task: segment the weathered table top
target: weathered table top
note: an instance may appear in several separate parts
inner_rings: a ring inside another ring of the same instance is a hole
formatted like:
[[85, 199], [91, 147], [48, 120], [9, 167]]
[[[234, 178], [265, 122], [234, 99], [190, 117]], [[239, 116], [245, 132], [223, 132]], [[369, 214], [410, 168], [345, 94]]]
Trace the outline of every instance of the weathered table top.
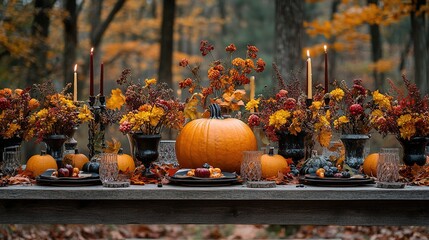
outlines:
[[112, 223], [119, 224], [142, 223], [152, 223], [165, 224], [169, 223], [244, 224], [298, 224], [325, 225], [329, 224], [346, 225], [429, 225], [429, 187], [415, 187], [407, 186], [403, 189], [379, 189], [371, 185], [364, 187], [310, 187], [298, 188], [294, 185], [279, 186], [275, 188], [253, 189], [239, 185], [222, 187], [184, 187], [168, 185], [159, 188], [155, 185], [133, 186], [126, 188], [113, 189], [100, 186], [76, 187], [36, 186], [12, 186], [0, 188], [0, 223]]

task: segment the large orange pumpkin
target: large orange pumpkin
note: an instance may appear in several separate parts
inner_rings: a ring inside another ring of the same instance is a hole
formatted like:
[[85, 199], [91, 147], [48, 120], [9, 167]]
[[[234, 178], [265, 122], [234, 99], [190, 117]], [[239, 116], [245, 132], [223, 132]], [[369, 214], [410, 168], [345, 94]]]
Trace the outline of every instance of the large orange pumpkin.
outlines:
[[274, 155], [273, 150], [275, 149], [271, 148], [270, 149], [268, 154], [264, 154], [261, 156], [261, 160], [262, 176], [264, 178], [277, 177], [279, 171], [282, 172], [286, 172], [286, 171], [288, 167], [287, 161], [283, 156], [279, 155]]
[[135, 168], [135, 163], [133, 159], [130, 155], [126, 154], [124, 154], [122, 148], [121, 148], [118, 153], [118, 170], [124, 172], [134, 172]]
[[88, 157], [87, 157], [83, 154], [79, 153], [78, 149], [75, 149], [75, 153], [73, 154], [68, 154], [64, 156], [63, 161], [64, 164], [70, 164], [74, 167], [79, 168], [77, 169], [82, 170], [83, 165], [89, 161]]
[[46, 152], [42, 150], [40, 155], [33, 155], [27, 162], [26, 166], [26, 170], [31, 171], [34, 177], [36, 177], [45, 172], [46, 170], [51, 169], [56, 169], [57, 171], [57, 164], [55, 159], [50, 155], [46, 154]]
[[219, 106], [213, 103], [210, 107], [210, 119], [196, 119], [186, 124], [176, 139], [176, 156], [181, 167], [186, 168], [195, 168], [202, 167], [205, 162], [224, 171], [231, 172], [239, 172], [243, 151], [251, 151], [257, 149], [257, 142], [252, 130], [243, 122], [237, 119], [233, 118], [222, 119]]
[[375, 153], [368, 155], [365, 159], [363, 165], [363, 172], [367, 175], [376, 177], [377, 175], [377, 166], [379, 157], [379, 153]]

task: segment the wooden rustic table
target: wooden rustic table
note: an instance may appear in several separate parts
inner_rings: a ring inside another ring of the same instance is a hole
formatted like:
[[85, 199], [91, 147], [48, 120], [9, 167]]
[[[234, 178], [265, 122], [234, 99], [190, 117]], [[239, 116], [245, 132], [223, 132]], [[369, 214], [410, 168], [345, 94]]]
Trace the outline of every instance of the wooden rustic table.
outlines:
[[159, 188], [155, 185], [135, 186], [119, 189], [104, 188], [100, 186], [78, 187], [53, 187], [37, 186], [11, 186], [0, 188], [0, 223], [22, 223], [26, 224], [43, 223], [131, 224], [137, 223], [150, 224], [194, 223], [205, 224], [254, 224], [319, 225], [429, 225], [429, 187], [412, 187], [408, 186], [403, 189], [378, 189], [373, 186], [341, 188], [308, 186], [301, 188], [291, 185], [267, 189], [252, 189], [239, 185], [223, 187], [183, 187], [167, 185]]

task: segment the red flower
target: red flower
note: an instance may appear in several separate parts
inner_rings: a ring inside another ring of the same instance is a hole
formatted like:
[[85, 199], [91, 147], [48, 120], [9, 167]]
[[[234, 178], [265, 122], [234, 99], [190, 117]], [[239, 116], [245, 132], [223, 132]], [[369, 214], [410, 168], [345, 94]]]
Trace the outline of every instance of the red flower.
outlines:
[[251, 127], [259, 126], [260, 122], [260, 118], [256, 115], [253, 114], [249, 116], [248, 121], [248, 125]]
[[256, 73], [257, 72], [263, 72], [265, 68], [265, 64], [266, 65], [264, 61], [262, 60], [264, 59], [259, 58], [257, 61]]
[[206, 97], [211, 94], [213, 93], [213, 88], [211, 87], [206, 87], [208, 88], [203, 88], [202, 91], [203, 96]]
[[4, 110], [10, 107], [10, 103], [8, 99], [4, 97], [1, 97], [0, 100], [0, 109], [3, 110]]
[[294, 109], [296, 104], [296, 100], [293, 98], [287, 98], [285, 102], [284, 107], [288, 110]]
[[186, 78], [186, 79], [180, 82], [179, 81], [179, 86], [181, 89], [191, 86], [193, 84], [193, 80], [190, 78]]
[[188, 63], [189, 65], [188, 59], [184, 58], [179, 62], [179, 66], [184, 67], [188, 66]]
[[202, 40], [200, 43], [200, 51], [202, 55], [202, 56], [206, 56], [206, 55], [211, 52], [210, 51], [214, 50], [214, 46], [210, 44], [209, 43], [207, 40]]
[[281, 89], [276, 95], [276, 99], [279, 100], [279, 99], [287, 96], [288, 92], [287, 90]]
[[260, 50], [255, 46], [253, 45], [248, 45], [247, 48], [247, 53], [249, 57], [249, 58], [256, 59], [257, 55], [256, 53]]
[[227, 46], [225, 50], [228, 52], [232, 53], [232, 52], [236, 51], [236, 46], [235, 45], [231, 43], [229, 46]]
[[350, 106], [349, 110], [352, 116], [353, 115], [358, 115], [363, 113], [363, 107], [359, 104], [354, 104]]
[[219, 64], [220, 65], [216, 65], [214, 68], [215, 70], [222, 71], [224, 70], [224, 67], [223, 66]]

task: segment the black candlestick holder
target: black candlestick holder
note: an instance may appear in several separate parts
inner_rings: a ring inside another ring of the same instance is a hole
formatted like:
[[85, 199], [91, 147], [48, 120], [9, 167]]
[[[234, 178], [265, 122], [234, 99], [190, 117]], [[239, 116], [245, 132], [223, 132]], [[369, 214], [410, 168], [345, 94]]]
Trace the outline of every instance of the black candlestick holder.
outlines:
[[97, 96], [90, 96], [88, 101], [89, 105], [89, 108], [92, 113], [94, 120], [89, 121], [88, 130], [88, 142], [89, 154], [89, 158], [92, 159], [101, 153], [105, 147], [105, 125], [102, 117], [106, 111], [106, 107], [105, 105], [106, 101], [105, 96], [101, 95]]
[[326, 111], [330, 109], [329, 103], [330, 105], [330, 100], [331, 100], [329, 96], [327, 96], [327, 93], [324, 98], [324, 110]]

